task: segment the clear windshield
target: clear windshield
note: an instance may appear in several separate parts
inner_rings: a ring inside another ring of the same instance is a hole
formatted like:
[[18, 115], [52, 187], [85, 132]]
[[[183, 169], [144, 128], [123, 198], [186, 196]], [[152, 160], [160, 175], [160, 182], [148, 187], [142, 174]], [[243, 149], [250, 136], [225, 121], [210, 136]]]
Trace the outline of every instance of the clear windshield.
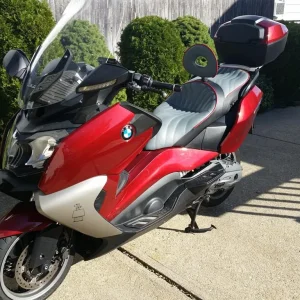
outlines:
[[64, 10], [60, 19], [37, 51], [33, 58], [22, 88], [21, 97], [24, 104], [24, 109], [31, 109], [54, 104], [65, 100], [72, 99], [76, 94], [76, 88], [93, 69], [98, 66], [101, 57], [110, 57], [111, 55], [106, 44], [105, 38], [99, 29], [99, 25], [92, 24], [89, 20], [85, 20], [84, 16], [90, 14], [84, 14], [85, 10], [90, 9], [91, 0], [69, 0]]

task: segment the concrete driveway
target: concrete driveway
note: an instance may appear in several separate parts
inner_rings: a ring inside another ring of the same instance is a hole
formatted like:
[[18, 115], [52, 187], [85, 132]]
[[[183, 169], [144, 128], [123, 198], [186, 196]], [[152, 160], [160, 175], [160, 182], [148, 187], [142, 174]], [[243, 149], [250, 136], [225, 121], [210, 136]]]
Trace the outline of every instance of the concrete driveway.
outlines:
[[[272, 111], [257, 118], [255, 134], [248, 137], [241, 150], [244, 172], [244, 177], [231, 196], [229, 201], [215, 209], [202, 209], [198, 219], [198, 225], [206, 227], [213, 223], [218, 229], [204, 234], [186, 234], [182, 231], [190, 221], [186, 214], [178, 215], [160, 228], [127, 244], [122, 252], [117, 250], [106, 256], [87, 263], [81, 262], [73, 266], [65, 282], [50, 299], [130, 299], [204, 299], [208, 300], [231, 299], [300, 299], [300, 108], [289, 108]], [[0, 210], [4, 211], [5, 204], [0, 197]]]

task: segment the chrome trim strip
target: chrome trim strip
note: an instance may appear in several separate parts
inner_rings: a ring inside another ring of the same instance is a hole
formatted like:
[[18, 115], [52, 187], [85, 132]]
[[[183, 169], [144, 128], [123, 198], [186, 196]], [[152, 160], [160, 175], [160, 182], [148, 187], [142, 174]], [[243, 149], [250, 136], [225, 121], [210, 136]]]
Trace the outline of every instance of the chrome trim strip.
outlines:
[[255, 72], [257, 68], [258, 69], [262, 68], [262, 66], [260, 67], [250, 67], [242, 65], [234, 64], [229, 64], [221, 63], [219, 67], [226, 67], [230, 68], [239, 69], [245, 70], [251, 72]]
[[111, 236], [120, 235], [122, 232], [112, 225], [99, 214], [94, 207], [94, 203], [97, 197], [107, 182], [107, 176], [97, 176], [84, 181], [65, 189], [49, 195], [44, 195], [41, 191], [34, 193], [34, 199], [38, 212], [48, 218], [84, 234], [97, 238], [102, 238]]

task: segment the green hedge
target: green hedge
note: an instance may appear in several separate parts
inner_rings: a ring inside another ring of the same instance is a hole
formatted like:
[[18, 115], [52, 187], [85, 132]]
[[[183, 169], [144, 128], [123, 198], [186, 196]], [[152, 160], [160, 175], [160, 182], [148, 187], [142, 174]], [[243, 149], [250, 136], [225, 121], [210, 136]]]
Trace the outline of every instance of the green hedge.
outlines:
[[84, 62], [94, 66], [99, 66], [98, 59], [100, 57], [109, 57], [110, 55], [104, 36], [101, 33], [97, 25], [87, 22], [89, 21], [75, 20], [63, 30], [60, 37], [61, 41], [64, 45], [64, 47], [70, 49], [74, 55], [74, 61], [79, 62]]
[[[185, 48], [181, 41], [179, 33], [174, 24], [167, 20], [154, 16], [139, 18], [132, 21], [124, 30], [121, 36], [121, 41], [119, 44], [119, 54], [123, 65], [129, 69], [143, 74], [147, 74], [151, 76], [156, 80], [172, 83], [180, 83], [184, 82], [188, 79], [188, 75], [183, 68], [182, 61]], [[146, 109], [153, 110], [162, 100], [159, 95], [151, 93], [134, 93], [128, 92], [128, 100], [133, 103]]]
[[73, 61], [78, 62], [84, 62], [96, 67], [99, 65], [98, 58], [101, 57], [108, 57], [111, 55], [106, 44], [105, 37], [101, 34], [97, 25], [89, 23], [88, 21], [79, 20], [75, 20], [64, 28], [56, 38], [46, 50], [43, 55], [42, 68], [46, 66], [51, 60], [57, 58], [62, 57], [66, 49], [71, 50], [73, 57]]
[[292, 22], [279, 21], [285, 24], [289, 30], [289, 34], [287, 43], [286, 48], [283, 54], [273, 62], [263, 68], [262, 72], [271, 78], [273, 85], [274, 89], [275, 101], [275, 105], [279, 106], [283, 106], [292, 105], [295, 100], [299, 101], [300, 83], [299, 77], [300, 55], [300, 24]]
[[14, 113], [18, 107], [16, 101], [19, 90], [20, 84], [17, 80], [9, 78], [2, 66], [2, 62], [5, 55], [10, 49], [22, 49], [30, 58], [37, 47], [43, 40], [55, 23], [50, 10], [46, 1], [32, 0], [0, 0], [0, 61], [1, 65], [0, 70], [0, 141], [5, 124]]
[[260, 108], [259, 112], [264, 112], [269, 110], [273, 108], [274, 106], [274, 89], [272, 85], [272, 81], [270, 78], [263, 74], [261, 74], [256, 83], [256, 84], [263, 92], [264, 93], [262, 102]]
[[180, 17], [173, 21], [180, 34], [181, 39], [186, 48], [188, 48], [196, 44], [204, 44], [208, 46], [213, 50], [216, 55], [216, 51], [214, 42], [210, 35], [209, 31], [209, 27], [207, 26], [198, 19], [192, 16], [183, 16], [185, 17]]

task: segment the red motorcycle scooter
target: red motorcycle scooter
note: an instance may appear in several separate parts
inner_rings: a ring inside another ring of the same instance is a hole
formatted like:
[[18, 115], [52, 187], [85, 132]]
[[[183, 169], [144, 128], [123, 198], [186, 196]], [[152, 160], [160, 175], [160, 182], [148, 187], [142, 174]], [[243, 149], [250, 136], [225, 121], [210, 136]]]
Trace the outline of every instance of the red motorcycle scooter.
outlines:
[[[259, 16], [241, 16], [221, 26], [214, 39], [220, 59], [225, 63], [219, 66], [213, 53], [206, 45], [195, 45], [186, 51], [183, 62], [185, 69], [194, 77], [182, 86], [154, 81], [151, 77], [128, 70], [115, 60], [110, 59], [102, 60], [96, 68], [86, 63], [76, 61], [71, 50], [66, 48], [63, 57], [51, 59], [48, 51], [65, 26], [71, 26], [75, 15], [83, 8], [84, 1], [77, 1], [64, 15], [29, 62], [20, 50], [10, 50], [4, 60], [4, 66], [10, 75], [20, 78], [23, 82], [20, 96], [24, 104], [23, 108], [8, 124], [1, 149], [2, 169], [0, 175], [0, 191], [24, 201], [0, 220], [0, 299], [45, 299], [58, 288], [71, 267], [74, 254], [78, 253], [86, 260], [98, 257], [157, 227], [187, 209], [192, 221], [185, 232], [201, 232], [212, 229], [199, 229], [195, 221], [200, 205], [212, 206], [219, 204], [226, 199], [242, 176], [242, 169], [235, 155], [250, 130], [262, 99], [263, 93], [255, 84], [261, 66], [276, 59], [284, 49], [288, 33], [285, 25]], [[161, 93], [165, 89], [173, 91], [172, 95], [151, 113], [126, 102], [109, 106], [117, 92], [124, 87], [137, 91]], [[199, 56], [207, 58], [207, 67], [201, 67], [195, 62]]]

